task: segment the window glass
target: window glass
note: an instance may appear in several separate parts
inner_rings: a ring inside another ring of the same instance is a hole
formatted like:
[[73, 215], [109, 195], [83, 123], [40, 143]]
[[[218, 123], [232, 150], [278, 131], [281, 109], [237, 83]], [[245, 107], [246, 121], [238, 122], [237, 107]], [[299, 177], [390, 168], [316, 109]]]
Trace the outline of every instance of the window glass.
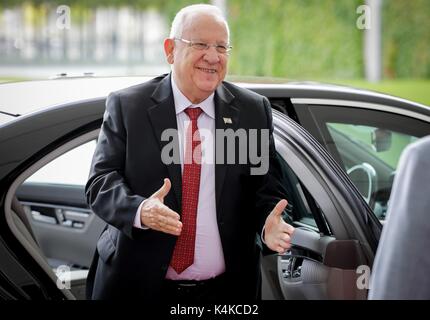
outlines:
[[[335, 144], [339, 147], [346, 142], [336, 138], [340, 135], [341, 134], [348, 138], [350, 142], [362, 147], [366, 152], [382, 161], [386, 164], [393, 168], [397, 167], [400, 156], [405, 147], [418, 139], [417, 137], [389, 130], [385, 130], [370, 126], [362, 125], [357, 125], [341, 123], [328, 123], [327, 125], [330, 133], [334, 139], [336, 139]], [[343, 158], [342, 160], [347, 162], [347, 159]], [[345, 144], [342, 148], [346, 148]]]
[[26, 182], [71, 185], [85, 185], [88, 179], [90, 167], [96, 144], [95, 140], [92, 140], [69, 151], [52, 161], [40, 169], [26, 180]]
[[[283, 173], [283, 178], [282, 178], [286, 193], [288, 197], [289, 204], [287, 208], [288, 214], [287, 218], [284, 215], [284, 220], [289, 223], [301, 224], [316, 230], [316, 231], [320, 231], [315, 217], [320, 218], [321, 223], [326, 223], [322, 212], [315, 200], [284, 159], [280, 156], [281, 165]], [[329, 229], [327, 225], [327, 229]]]
[[327, 122], [327, 126], [329, 133], [342, 161], [344, 168], [363, 196], [373, 209], [375, 213], [381, 220], [385, 219], [387, 205], [395, 173], [399, 160], [401, 154], [405, 147], [418, 139], [418, 137], [395, 131], [373, 126], [343, 123]]

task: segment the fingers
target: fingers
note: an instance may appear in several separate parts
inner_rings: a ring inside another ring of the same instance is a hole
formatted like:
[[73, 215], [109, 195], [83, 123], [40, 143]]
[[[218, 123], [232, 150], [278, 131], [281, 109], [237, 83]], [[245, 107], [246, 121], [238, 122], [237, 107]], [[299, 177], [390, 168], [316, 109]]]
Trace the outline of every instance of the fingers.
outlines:
[[281, 229], [281, 232], [285, 233], [290, 236], [294, 233], [295, 228], [289, 224], [288, 223], [282, 222], [280, 229]]
[[170, 209], [170, 208], [165, 205], [160, 205], [162, 206], [157, 206], [157, 208], [156, 208], [161, 215], [168, 218], [179, 221], [180, 217], [180, 215], [176, 212]]
[[164, 197], [168, 194], [171, 188], [171, 183], [169, 179], [165, 177], [164, 181], [163, 186], [152, 195], [151, 198], [158, 198], [162, 202], [164, 201]]
[[151, 228], [151, 229], [162, 232], [178, 236], [180, 235], [182, 228], [182, 223], [179, 221], [174, 221], [170, 219], [167, 219], [163, 217], [159, 217], [159, 218], [152, 220], [154, 221], [147, 226]]
[[281, 226], [281, 233], [279, 237], [279, 239], [277, 243], [278, 250], [275, 250], [279, 253], [283, 253], [291, 248], [291, 238], [294, 231], [294, 227], [284, 222], [283, 222]]
[[162, 216], [159, 217], [159, 218], [154, 221], [154, 228], [155, 230], [179, 236], [182, 228], [182, 223], [179, 221], [168, 217]]
[[285, 254], [285, 253], [289, 248], [290, 247], [286, 248], [285, 248], [281, 246], [277, 246], [275, 251], [280, 254]]
[[285, 252], [291, 248], [291, 244], [285, 244], [284, 243], [276, 245], [274, 249], [271, 250], [273, 250], [280, 254], [284, 254]]
[[141, 212], [141, 220], [144, 225], [152, 229], [163, 232], [179, 236], [178, 235], [181, 233], [182, 227], [182, 223], [183, 222], [179, 221], [180, 217], [179, 214], [169, 208], [162, 203], [158, 198], [153, 198], [155, 199], [151, 199], [143, 205]]
[[283, 199], [279, 201], [274, 208], [271, 213], [272, 215], [279, 216], [279, 218], [282, 214], [288, 203], [287, 200]]
[[280, 238], [275, 244], [277, 253], [283, 253], [291, 248], [291, 239], [289, 235], [284, 233], [282, 234], [281, 234]]
[[287, 234], [283, 233], [282, 235], [281, 233], [280, 240], [281, 241], [284, 243], [289, 243], [291, 240], [290, 236]]
[[285, 253], [285, 251], [290, 249], [292, 245], [291, 242], [291, 238], [294, 231], [294, 227], [282, 221], [275, 230], [273, 230], [268, 236], [266, 233], [266, 245], [272, 250], [281, 254]]

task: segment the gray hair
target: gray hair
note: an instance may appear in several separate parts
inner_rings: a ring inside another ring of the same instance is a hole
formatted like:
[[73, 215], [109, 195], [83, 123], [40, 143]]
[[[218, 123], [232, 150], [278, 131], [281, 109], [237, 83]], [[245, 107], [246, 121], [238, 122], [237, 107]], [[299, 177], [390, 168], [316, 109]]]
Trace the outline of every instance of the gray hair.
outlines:
[[186, 20], [189, 15], [195, 13], [200, 13], [204, 14], [211, 15], [216, 18], [219, 19], [225, 23], [227, 31], [228, 39], [229, 41], [230, 34], [229, 27], [225, 17], [222, 11], [217, 7], [213, 5], [205, 4], [197, 4], [193, 5], [187, 6], [181, 9], [176, 15], [172, 22], [170, 33], [169, 37], [173, 39], [174, 38], [182, 38], [183, 28]]

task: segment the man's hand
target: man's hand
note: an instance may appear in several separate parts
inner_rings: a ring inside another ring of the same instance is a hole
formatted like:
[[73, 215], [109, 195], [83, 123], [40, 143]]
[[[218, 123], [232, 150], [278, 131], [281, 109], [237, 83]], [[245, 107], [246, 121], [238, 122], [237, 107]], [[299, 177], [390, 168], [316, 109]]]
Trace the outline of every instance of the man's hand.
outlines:
[[140, 216], [142, 225], [144, 225], [149, 228], [166, 233], [178, 236], [180, 235], [182, 229], [182, 225], [179, 214], [172, 210], [164, 204], [164, 198], [170, 190], [171, 186], [170, 179], [166, 178], [162, 187], [147, 199], [143, 205], [141, 209]]
[[283, 200], [279, 201], [267, 218], [265, 223], [264, 232], [264, 240], [266, 244], [270, 249], [279, 253], [283, 253], [291, 247], [291, 237], [295, 228], [285, 222], [282, 217], [282, 214], [288, 203], [284, 198]]

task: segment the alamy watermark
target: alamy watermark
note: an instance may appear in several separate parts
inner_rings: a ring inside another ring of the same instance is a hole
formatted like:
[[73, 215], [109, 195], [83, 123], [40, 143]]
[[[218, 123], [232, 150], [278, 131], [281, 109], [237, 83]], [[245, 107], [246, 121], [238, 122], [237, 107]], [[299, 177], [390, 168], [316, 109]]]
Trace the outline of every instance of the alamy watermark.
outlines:
[[367, 290], [371, 289], [371, 269], [369, 266], [365, 265], [361, 265], [357, 267], [356, 272], [356, 273], [360, 275], [358, 276], [356, 281], [356, 285], [359, 290]]
[[[267, 173], [269, 168], [269, 143], [270, 133], [268, 129], [251, 129], [247, 130], [243, 129], [234, 130], [230, 128], [228, 129], [215, 129], [215, 137], [210, 130], [200, 129], [192, 136], [192, 141], [201, 141], [200, 147], [195, 149], [193, 154], [184, 154], [183, 164], [197, 163], [211, 164], [251, 164], [250, 175], [263, 175]], [[163, 130], [160, 141], [167, 142], [162, 149], [161, 156], [162, 162], [167, 165], [172, 164], [181, 164], [178, 135], [177, 129], [171, 129]], [[186, 137], [185, 141], [191, 141], [191, 137]], [[185, 150], [192, 150], [189, 148], [182, 148]]]
[[57, 28], [61, 29], [61, 30], [65, 29], [69, 30], [71, 26], [71, 10], [69, 6], [65, 5], [61, 5], [57, 7], [56, 12], [58, 16], [57, 15], [56, 24]]
[[357, 7], [356, 12], [356, 13], [360, 15], [357, 19], [356, 21], [356, 25], [358, 29], [362, 30], [364, 29], [369, 30], [371, 27], [371, 10], [370, 6], [366, 5], [361, 5]]

